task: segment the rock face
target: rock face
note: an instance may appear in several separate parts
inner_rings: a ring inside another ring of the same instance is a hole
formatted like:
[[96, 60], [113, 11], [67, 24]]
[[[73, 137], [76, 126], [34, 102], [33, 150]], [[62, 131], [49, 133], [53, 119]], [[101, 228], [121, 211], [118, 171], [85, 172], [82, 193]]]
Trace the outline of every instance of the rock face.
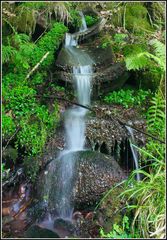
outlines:
[[[92, 97], [95, 99], [99, 97], [100, 95], [105, 94], [113, 90], [118, 89], [123, 86], [127, 79], [128, 79], [129, 75], [124, 64], [122, 63], [115, 62], [115, 58], [111, 48], [108, 47], [104, 49], [100, 47], [95, 43], [93, 44], [82, 44], [77, 50], [79, 55], [79, 52], [83, 53], [81, 54], [85, 53], [90, 56], [93, 61], [93, 65], [92, 86]], [[72, 72], [72, 66], [77, 64], [65, 48], [62, 48], [60, 52], [56, 61], [55, 72], [53, 73], [56, 80], [60, 82], [65, 82], [66, 87], [70, 88], [72, 81], [73, 77]]]
[[[115, 56], [110, 46], [104, 48], [101, 43], [101, 39], [98, 34], [104, 25], [105, 23], [105, 19], [102, 19], [97, 25], [93, 26], [84, 32], [77, 32], [72, 35], [77, 38], [79, 44], [75, 50], [78, 55], [83, 55], [84, 53], [88, 55], [93, 60], [92, 64], [93, 68], [92, 81], [92, 95], [94, 99], [98, 98], [100, 95], [105, 94], [113, 90], [121, 88], [129, 77], [129, 73], [126, 69], [125, 64], [120, 62], [116, 62]], [[68, 89], [71, 85], [73, 77], [72, 71], [72, 67], [80, 64], [75, 62], [73, 56], [67, 48], [63, 47], [59, 53], [55, 63], [55, 72], [53, 73], [54, 77], [58, 82], [63, 83]], [[96, 34], [96, 38], [91, 36]]]
[[[101, 153], [90, 151], [78, 151], [80, 152], [69, 153], [68, 156], [70, 159], [72, 156], [74, 163], [74, 172], [71, 187], [71, 198], [76, 208], [82, 208], [86, 206], [91, 205], [100, 199], [102, 195], [106, 190], [111, 188], [114, 184], [119, 182], [126, 177], [117, 162], [111, 157], [105, 155]], [[56, 203], [58, 200], [57, 190], [58, 188], [58, 174], [60, 170], [61, 164], [61, 159], [54, 159], [48, 166], [45, 172], [42, 173], [40, 177], [37, 185], [38, 193], [38, 198], [46, 202], [48, 209], [52, 211], [56, 209]], [[68, 157], [67, 160], [68, 165]]]

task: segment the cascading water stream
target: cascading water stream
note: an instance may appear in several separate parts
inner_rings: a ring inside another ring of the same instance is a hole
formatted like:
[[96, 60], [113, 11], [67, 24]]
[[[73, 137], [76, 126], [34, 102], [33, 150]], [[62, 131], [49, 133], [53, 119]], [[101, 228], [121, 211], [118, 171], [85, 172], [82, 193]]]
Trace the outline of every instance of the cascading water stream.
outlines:
[[[86, 109], [79, 107], [74, 107], [67, 110], [65, 114], [65, 120], [66, 142], [66, 147], [60, 155], [61, 161], [61, 166], [59, 180], [60, 187], [59, 198], [59, 206], [57, 210], [59, 217], [66, 219], [71, 219], [73, 210], [72, 202], [71, 201], [73, 183], [72, 176], [73, 178], [74, 167], [75, 163], [73, 158], [69, 157], [69, 153], [81, 150], [84, 150], [85, 136], [85, 119], [87, 111]], [[66, 40], [65, 45], [67, 51], [75, 59], [78, 64], [75, 66], [73, 66], [73, 81], [75, 89], [77, 94], [77, 98], [79, 103], [85, 105], [90, 105], [91, 80], [92, 70], [92, 65], [91, 67], [92, 62], [88, 55], [82, 52], [78, 52], [76, 48], [77, 44], [77, 39], [73, 35], [68, 33], [66, 36]], [[79, 31], [85, 31], [87, 28], [83, 13], [80, 13], [82, 20], [82, 25]]]
[[[135, 143], [134, 134], [133, 133], [133, 129], [131, 127], [127, 126], [126, 127], [127, 129], [130, 134], [132, 141], [132, 143], [130, 141], [130, 146], [132, 153], [135, 165], [136, 170], [140, 169], [139, 168], [138, 161], [138, 153], [135, 147], [134, 148], [132, 144], [133, 143]], [[140, 178], [140, 174], [138, 173], [136, 173], [137, 182], [138, 181], [142, 180]]]

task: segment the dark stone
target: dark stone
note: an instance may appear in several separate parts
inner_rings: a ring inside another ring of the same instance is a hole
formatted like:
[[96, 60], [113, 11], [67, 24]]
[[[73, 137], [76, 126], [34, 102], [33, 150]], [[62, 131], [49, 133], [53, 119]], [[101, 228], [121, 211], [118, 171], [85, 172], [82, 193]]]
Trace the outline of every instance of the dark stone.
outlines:
[[[84, 59], [83, 65], [88, 64], [92, 61], [93, 70], [92, 77], [92, 95], [93, 99], [97, 99], [100, 95], [105, 94], [114, 90], [118, 89], [122, 87], [129, 77], [129, 72], [128, 72], [124, 63], [115, 62], [115, 57], [111, 47], [103, 48], [99, 46], [100, 44], [99, 39], [98, 41], [94, 41], [90, 43], [86, 43], [82, 44], [75, 49], [75, 53], [79, 56], [80, 61]], [[68, 83], [68, 88], [73, 82], [72, 67], [79, 64], [78, 62], [78, 58], [74, 58], [73, 54], [69, 54], [71, 53], [66, 48], [62, 48], [57, 58], [55, 68], [54, 77], [59, 83], [66, 82], [66, 88]]]
[[42, 228], [36, 225], [31, 226], [24, 234], [25, 239], [26, 238], [31, 238], [29, 239], [34, 238], [60, 238], [58, 234], [48, 229]]
[[[90, 151], [81, 151], [77, 152], [69, 153], [66, 156], [66, 161], [65, 165], [68, 169], [68, 163], [70, 158], [72, 158], [73, 164], [73, 174], [72, 181], [69, 192], [72, 201], [76, 207], [81, 208], [91, 205], [98, 201], [105, 191], [111, 188], [115, 184], [119, 182], [126, 177], [117, 162], [110, 156], [105, 155], [101, 153]], [[40, 175], [39, 180], [37, 184], [38, 195], [37, 197], [43, 201], [47, 201], [48, 210], [53, 211], [57, 206], [61, 200], [59, 198], [59, 193], [60, 189], [58, 177], [60, 171], [62, 159], [55, 159], [48, 165], [47, 170]], [[66, 175], [67, 169], [64, 169]]]
[[54, 222], [54, 226], [55, 230], [59, 235], [61, 238], [70, 237], [74, 236], [75, 228], [70, 221], [65, 220], [60, 218], [56, 219]]
[[13, 163], [17, 161], [16, 160], [18, 157], [18, 150], [9, 145], [6, 149], [5, 148], [2, 155], [2, 159], [3, 158], [5, 162], [5, 166], [6, 168], [10, 168]]

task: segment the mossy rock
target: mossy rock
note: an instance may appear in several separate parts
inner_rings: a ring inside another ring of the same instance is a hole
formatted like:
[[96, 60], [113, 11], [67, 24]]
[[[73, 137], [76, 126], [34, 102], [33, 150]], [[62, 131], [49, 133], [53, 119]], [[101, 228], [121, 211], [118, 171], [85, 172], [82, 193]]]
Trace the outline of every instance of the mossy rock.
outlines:
[[159, 85], [161, 77], [161, 73], [153, 69], [151, 72], [151, 70], [140, 72], [139, 76], [137, 73], [136, 80], [136, 84], [144, 89], [151, 89], [152, 91], [156, 91], [156, 90]]
[[138, 3], [133, 3], [131, 4], [127, 4], [126, 8], [125, 17], [125, 28], [130, 31], [137, 33], [142, 33], [144, 31], [150, 31], [153, 29], [148, 21], [147, 16], [148, 12], [146, 8], [142, 4]]
[[[113, 224], [121, 225], [122, 223], [123, 216], [125, 215], [125, 210], [123, 210], [123, 209], [125, 205], [125, 199], [119, 196], [123, 190], [123, 188], [119, 186], [110, 190], [109, 189], [110, 193], [106, 192], [104, 195], [104, 198], [101, 203], [96, 213], [96, 217], [95, 218], [98, 222], [100, 218], [103, 219], [103, 226], [102, 226], [105, 232], [107, 232], [111, 231]], [[107, 198], [106, 196], [105, 198], [105, 194], [108, 194]]]

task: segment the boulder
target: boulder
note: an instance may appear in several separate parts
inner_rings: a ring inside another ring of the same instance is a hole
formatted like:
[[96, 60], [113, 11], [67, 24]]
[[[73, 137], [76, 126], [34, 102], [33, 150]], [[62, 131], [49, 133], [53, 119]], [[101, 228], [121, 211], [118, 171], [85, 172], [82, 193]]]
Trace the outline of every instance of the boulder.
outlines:
[[73, 73], [72, 67], [82, 63], [82, 65], [92, 64], [93, 71], [92, 76], [92, 95], [94, 99], [97, 99], [100, 95], [109, 93], [114, 90], [122, 87], [129, 77], [129, 73], [126, 68], [125, 63], [121, 62], [116, 62], [114, 53], [111, 47], [102, 48], [99, 38], [95, 39], [90, 42], [83, 43], [76, 47], [71, 50], [63, 47], [59, 53], [55, 63], [55, 72], [53, 73], [54, 79], [60, 83], [65, 85], [69, 89], [73, 82], [73, 76], [72, 71]]
[[[88, 151], [83, 151], [73, 152], [66, 154], [65, 161], [60, 158], [56, 158], [48, 165], [46, 171], [42, 172], [39, 178], [37, 185], [37, 195], [39, 200], [47, 202], [48, 209], [55, 210], [59, 206], [60, 196], [62, 188], [61, 184], [64, 180], [60, 175], [61, 170], [62, 166], [62, 161], [64, 165], [64, 178], [67, 178], [69, 169], [71, 166], [70, 172], [73, 173], [71, 177], [70, 184], [68, 184], [68, 189], [66, 189], [69, 195], [67, 196], [71, 198], [71, 200], [77, 209], [77, 207], [84, 208], [82, 207], [86, 205], [91, 205], [100, 199], [104, 192], [109, 189], [115, 184], [119, 182], [126, 177], [124, 173], [118, 164], [113, 157], [105, 155], [104, 154], [87, 150]], [[61, 181], [59, 181], [58, 176], [60, 177]], [[71, 165], [68, 164], [72, 161]]]
[[58, 234], [48, 229], [39, 227], [38, 225], [34, 225], [32, 226], [24, 233], [24, 237], [27, 238], [46, 238], [44, 239], [49, 238], [60, 238]]

